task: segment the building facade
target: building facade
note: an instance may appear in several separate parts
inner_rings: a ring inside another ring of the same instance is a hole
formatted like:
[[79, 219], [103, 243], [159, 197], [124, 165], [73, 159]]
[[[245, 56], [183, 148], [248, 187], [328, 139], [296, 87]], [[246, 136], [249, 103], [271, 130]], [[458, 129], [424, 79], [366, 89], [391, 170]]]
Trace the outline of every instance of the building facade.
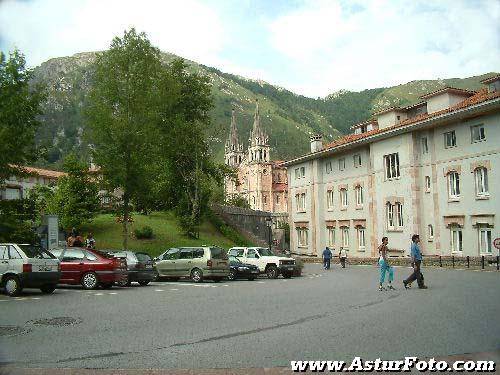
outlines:
[[269, 139], [260, 122], [259, 106], [257, 101], [256, 103], [253, 126], [248, 143], [246, 152], [238, 137], [235, 112], [233, 109], [231, 121], [230, 133], [225, 145], [225, 164], [233, 168], [237, 174], [235, 179], [227, 178], [225, 182], [225, 189], [226, 199], [230, 201], [239, 196], [247, 201], [251, 209], [270, 212], [287, 212], [288, 202], [288, 192], [286, 168], [280, 166], [280, 161], [271, 161]]
[[0, 200], [12, 200], [25, 198], [29, 190], [37, 185], [55, 186], [59, 177], [66, 175], [66, 173], [62, 172], [30, 167], [21, 167], [28, 176], [23, 177], [13, 176], [6, 180], [3, 189], [0, 189]]
[[324, 146], [320, 137], [311, 137], [311, 153], [283, 163], [288, 167], [289, 217], [291, 232], [291, 251], [297, 254], [319, 256], [327, 245], [338, 251], [341, 247], [347, 249], [351, 257], [378, 257], [377, 248], [383, 236], [389, 237], [390, 256], [408, 255], [411, 235], [420, 234], [423, 253], [429, 255], [454, 255], [461, 256], [498, 255], [497, 250], [493, 248], [492, 241], [500, 235], [500, 185], [496, 184], [500, 179], [500, 75], [482, 82], [489, 86], [477, 92], [447, 88], [422, 96], [422, 103], [404, 108], [392, 108], [376, 113], [369, 121], [353, 126], [353, 133]]

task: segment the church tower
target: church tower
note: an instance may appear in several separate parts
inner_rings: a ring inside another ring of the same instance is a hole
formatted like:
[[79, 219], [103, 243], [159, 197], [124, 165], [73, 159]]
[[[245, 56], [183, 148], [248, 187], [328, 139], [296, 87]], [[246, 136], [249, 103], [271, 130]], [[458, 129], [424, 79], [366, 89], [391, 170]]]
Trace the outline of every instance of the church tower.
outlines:
[[250, 137], [249, 142], [248, 155], [248, 159], [249, 163], [262, 163], [269, 162], [270, 158], [269, 153], [270, 147], [268, 143], [268, 137], [264, 130], [261, 128], [260, 121], [260, 117], [258, 100], [256, 100], [256, 108], [255, 110], [253, 128]]
[[236, 123], [235, 115], [235, 111], [236, 110], [232, 109], [232, 115], [231, 120], [230, 133], [225, 145], [225, 154], [224, 156], [225, 164], [232, 167], [237, 167], [241, 164], [244, 157], [243, 144], [240, 144], [238, 137]]

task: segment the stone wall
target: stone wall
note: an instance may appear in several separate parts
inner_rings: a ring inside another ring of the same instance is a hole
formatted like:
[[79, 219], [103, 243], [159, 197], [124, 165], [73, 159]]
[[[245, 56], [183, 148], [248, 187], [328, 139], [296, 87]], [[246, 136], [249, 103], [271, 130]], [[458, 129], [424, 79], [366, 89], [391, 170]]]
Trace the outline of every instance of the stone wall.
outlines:
[[280, 227], [281, 223], [288, 223], [288, 213], [273, 213], [264, 211], [260, 211], [230, 206], [214, 205], [213, 209], [221, 218], [251, 241], [257, 246], [268, 246], [268, 242], [269, 230], [265, 219], [271, 217], [273, 221], [272, 230], [272, 240], [278, 240], [278, 245], [272, 247], [277, 250], [289, 249], [289, 244], [284, 243], [285, 230]]

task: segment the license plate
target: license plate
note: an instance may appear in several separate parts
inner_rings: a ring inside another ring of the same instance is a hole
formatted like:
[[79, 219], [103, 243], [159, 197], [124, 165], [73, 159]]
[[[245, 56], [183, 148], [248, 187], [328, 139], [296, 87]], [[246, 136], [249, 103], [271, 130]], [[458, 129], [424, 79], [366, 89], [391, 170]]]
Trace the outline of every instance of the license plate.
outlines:
[[293, 270], [293, 267], [287, 267], [288, 270]]
[[255, 273], [259, 273], [259, 271], [257, 270], [253, 270], [250, 272]]
[[39, 266], [39, 271], [44, 272], [48, 272], [52, 271], [52, 268], [49, 266]]
[[154, 266], [150, 265], [146, 265], [145, 268], [151, 268]]

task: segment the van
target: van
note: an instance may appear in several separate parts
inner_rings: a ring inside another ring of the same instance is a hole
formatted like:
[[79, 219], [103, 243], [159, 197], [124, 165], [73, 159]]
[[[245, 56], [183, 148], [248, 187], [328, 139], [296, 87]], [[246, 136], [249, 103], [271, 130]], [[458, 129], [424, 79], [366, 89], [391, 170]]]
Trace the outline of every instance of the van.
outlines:
[[217, 283], [226, 278], [229, 274], [229, 264], [227, 254], [225, 250], [219, 247], [213, 246], [203, 246], [199, 247], [188, 247], [172, 248], [167, 251], [156, 261], [155, 266], [158, 277], [177, 280], [184, 277], [189, 278], [195, 283], [199, 283], [206, 279], [210, 279]]

